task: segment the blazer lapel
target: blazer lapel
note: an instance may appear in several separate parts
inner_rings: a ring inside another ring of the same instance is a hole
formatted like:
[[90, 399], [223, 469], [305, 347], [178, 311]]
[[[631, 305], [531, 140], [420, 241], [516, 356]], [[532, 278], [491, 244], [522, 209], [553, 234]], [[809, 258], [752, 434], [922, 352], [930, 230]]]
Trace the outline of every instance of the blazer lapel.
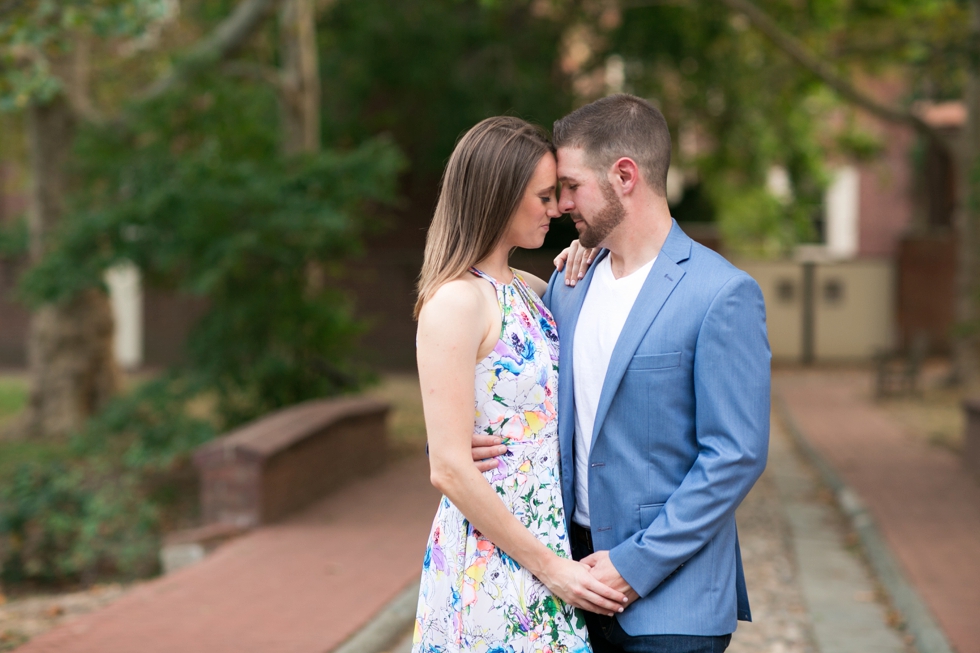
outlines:
[[686, 272], [677, 263], [690, 257], [691, 241], [674, 220], [672, 227], [658, 257], [651, 269], [629, 314], [614, 348], [603, 384], [597, 409], [593, 430], [593, 443], [598, 436], [612, 401], [635, 351], [665, 302]]

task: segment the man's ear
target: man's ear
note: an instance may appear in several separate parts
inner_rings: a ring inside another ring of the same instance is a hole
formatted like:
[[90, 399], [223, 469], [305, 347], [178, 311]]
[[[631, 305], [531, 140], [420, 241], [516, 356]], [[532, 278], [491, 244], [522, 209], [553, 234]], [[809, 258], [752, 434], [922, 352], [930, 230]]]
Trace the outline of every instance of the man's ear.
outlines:
[[613, 185], [618, 187], [622, 195], [629, 195], [640, 182], [640, 172], [638, 166], [634, 160], [628, 157], [622, 157], [613, 164], [611, 172], [611, 181]]

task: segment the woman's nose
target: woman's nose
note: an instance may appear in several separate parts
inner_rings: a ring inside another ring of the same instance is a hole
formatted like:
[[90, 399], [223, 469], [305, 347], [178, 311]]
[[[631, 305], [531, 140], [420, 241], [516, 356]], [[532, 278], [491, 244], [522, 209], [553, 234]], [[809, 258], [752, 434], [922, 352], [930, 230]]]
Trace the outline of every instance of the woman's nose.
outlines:
[[563, 214], [561, 210], [554, 204], [550, 204], [547, 209], [546, 213], [549, 218], [553, 219], [561, 217]]

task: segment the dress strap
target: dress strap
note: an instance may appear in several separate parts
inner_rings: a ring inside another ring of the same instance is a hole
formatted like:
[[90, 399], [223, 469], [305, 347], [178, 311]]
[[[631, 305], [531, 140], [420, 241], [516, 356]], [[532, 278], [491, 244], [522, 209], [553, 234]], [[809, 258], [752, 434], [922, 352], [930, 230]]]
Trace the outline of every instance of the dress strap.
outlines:
[[498, 285], [497, 280], [477, 268], [472, 266], [469, 268], [469, 272], [492, 283], [496, 288]]

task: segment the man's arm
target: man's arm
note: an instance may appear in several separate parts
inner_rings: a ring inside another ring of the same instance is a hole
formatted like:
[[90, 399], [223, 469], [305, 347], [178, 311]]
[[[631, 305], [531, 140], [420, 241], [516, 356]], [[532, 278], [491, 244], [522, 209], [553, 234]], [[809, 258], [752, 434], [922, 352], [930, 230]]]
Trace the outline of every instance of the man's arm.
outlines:
[[691, 469], [650, 526], [610, 551], [609, 560], [628, 585], [641, 596], [645, 596], [712, 539], [735, 511], [764, 469], [768, 451], [770, 407], [770, 352], [766, 333], [763, 297], [757, 283], [747, 275], [740, 274], [729, 281], [714, 298], [700, 329], [694, 360], [695, 424], [699, 453]]

